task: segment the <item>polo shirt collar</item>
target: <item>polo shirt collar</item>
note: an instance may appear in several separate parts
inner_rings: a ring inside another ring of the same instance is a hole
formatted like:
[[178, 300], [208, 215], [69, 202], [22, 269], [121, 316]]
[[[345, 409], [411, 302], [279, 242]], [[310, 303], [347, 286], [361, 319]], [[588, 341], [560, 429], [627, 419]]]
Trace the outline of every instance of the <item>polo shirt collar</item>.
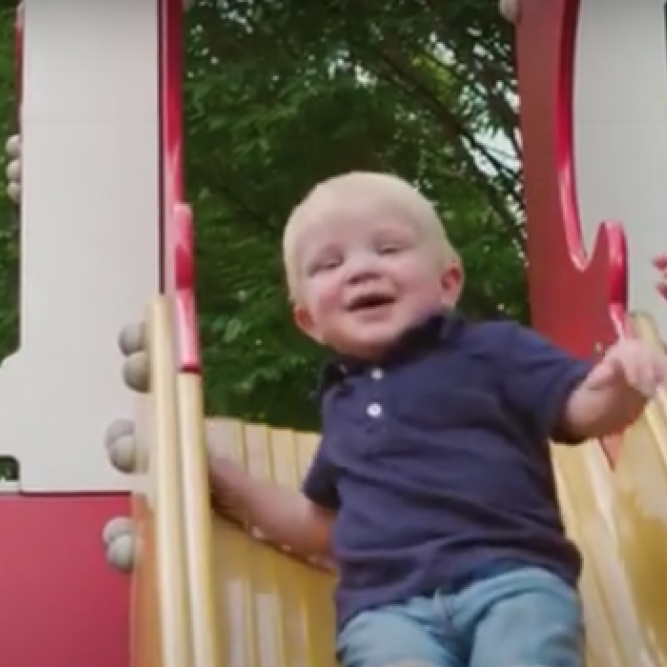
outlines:
[[420, 353], [439, 347], [444, 344], [451, 342], [459, 335], [465, 323], [464, 318], [456, 310], [447, 308], [428, 317], [421, 322], [407, 330], [383, 357], [372, 362], [343, 355], [333, 355], [324, 365], [320, 373], [316, 396], [320, 397], [331, 387], [349, 376], [362, 373], [373, 366], [398, 363]]

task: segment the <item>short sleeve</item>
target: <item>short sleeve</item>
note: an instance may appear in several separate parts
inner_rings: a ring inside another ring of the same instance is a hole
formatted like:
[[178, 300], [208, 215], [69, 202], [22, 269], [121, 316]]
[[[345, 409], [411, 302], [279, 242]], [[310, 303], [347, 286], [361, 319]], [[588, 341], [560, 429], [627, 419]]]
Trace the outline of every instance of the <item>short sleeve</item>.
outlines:
[[334, 467], [329, 460], [325, 448], [323, 441], [319, 446], [310, 468], [307, 473], [302, 485], [302, 491], [305, 496], [314, 503], [318, 505], [334, 511], [338, 510], [340, 506], [340, 502], [337, 490]]
[[554, 345], [536, 333], [514, 324], [505, 348], [502, 352], [504, 361], [502, 381], [506, 396], [511, 406], [525, 419], [529, 420], [538, 437], [573, 444], [579, 442], [570, 435], [559, 430], [559, 423], [568, 398], [574, 389], [582, 382], [592, 369], [593, 363], [576, 359]]

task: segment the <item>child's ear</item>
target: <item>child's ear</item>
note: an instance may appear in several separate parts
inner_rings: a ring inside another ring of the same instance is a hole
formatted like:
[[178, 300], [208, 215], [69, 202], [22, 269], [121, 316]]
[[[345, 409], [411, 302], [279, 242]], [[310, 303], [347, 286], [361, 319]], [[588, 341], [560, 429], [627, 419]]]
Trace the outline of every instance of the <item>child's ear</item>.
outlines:
[[295, 305], [293, 309], [293, 314], [294, 320], [299, 329], [311, 338], [320, 343], [322, 343], [322, 339], [319, 331], [308, 309], [302, 305]]
[[441, 277], [441, 283], [444, 295], [444, 299], [447, 305], [455, 305], [458, 301], [461, 295], [464, 283], [464, 272], [462, 266], [458, 263], [450, 263], [443, 271]]

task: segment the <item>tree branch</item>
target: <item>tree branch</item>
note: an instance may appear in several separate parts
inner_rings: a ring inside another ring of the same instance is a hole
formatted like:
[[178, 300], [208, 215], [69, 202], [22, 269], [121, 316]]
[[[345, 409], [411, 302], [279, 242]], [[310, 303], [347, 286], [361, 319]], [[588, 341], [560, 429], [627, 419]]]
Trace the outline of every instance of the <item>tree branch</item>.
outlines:
[[[506, 194], [517, 203], [521, 204], [520, 197], [506, 174], [509, 170], [484, 148], [461, 122], [440, 101], [432, 91], [386, 53], [368, 45], [362, 45], [359, 50], [372, 50], [375, 61], [384, 63], [396, 88], [402, 88], [413, 100], [415, 95], [419, 95], [434, 118], [438, 121], [440, 129], [444, 132], [450, 145], [454, 148], [458, 156], [466, 166], [473, 181], [483, 193], [498, 216], [512, 233], [517, 243], [524, 247], [525, 241], [521, 232], [521, 226], [510, 212], [507, 205], [476, 162], [470, 151], [465, 148], [464, 142], [467, 142], [481, 154], [497, 172]], [[364, 60], [364, 66], [369, 67], [369, 60]], [[375, 74], [382, 77], [382, 73], [375, 70]]]

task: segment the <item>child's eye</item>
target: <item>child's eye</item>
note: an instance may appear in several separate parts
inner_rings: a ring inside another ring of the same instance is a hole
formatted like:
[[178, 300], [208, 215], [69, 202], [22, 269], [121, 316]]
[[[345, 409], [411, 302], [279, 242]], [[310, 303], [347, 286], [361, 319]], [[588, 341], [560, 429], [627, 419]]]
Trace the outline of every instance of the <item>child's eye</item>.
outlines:
[[380, 254], [394, 254], [401, 251], [404, 247], [399, 244], [395, 243], [387, 243], [379, 246], [378, 250]]
[[310, 272], [312, 274], [318, 273], [324, 271], [330, 270], [336, 268], [340, 264], [340, 260], [333, 258], [322, 261], [319, 261], [312, 265]]

